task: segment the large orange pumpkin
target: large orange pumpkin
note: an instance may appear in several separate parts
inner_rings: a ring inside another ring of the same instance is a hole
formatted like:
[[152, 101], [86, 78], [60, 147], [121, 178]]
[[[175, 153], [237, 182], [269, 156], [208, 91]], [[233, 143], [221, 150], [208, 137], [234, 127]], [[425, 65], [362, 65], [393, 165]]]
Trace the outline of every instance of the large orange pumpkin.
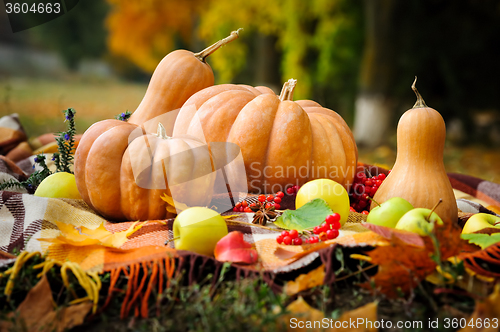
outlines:
[[230, 142], [239, 145], [244, 160], [249, 192], [276, 192], [291, 184], [301, 185], [310, 180], [321, 178], [330, 178], [349, 188], [353, 180], [357, 163], [357, 148], [351, 131], [343, 119], [336, 112], [322, 107], [316, 102], [306, 100], [292, 101], [296, 80], [289, 80], [284, 86], [280, 97], [268, 88], [226, 84], [209, 87], [195, 94], [184, 104], [179, 113], [174, 128], [174, 135], [190, 134], [208, 143], [217, 142]]
[[117, 221], [130, 220], [145, 220], [164, 219], [175, 215], [167, 212], [167, 203], [159, 197], [165, 194], [189, 206], [207, 206], [211, 199], [214, 185], [213, 164], [207, 145], [193, 138], [172, 138], [165, 136], [164, 130], [159, 130], [157, 135], [147, 134], [138, 126], [117, 120], [104, 120], [93, 125], [85, 132], [75, 153], [74, 171], [78, 190], [87, 204], [108, 219]]
[[168, 116], [164, 118], [161, 117], [169, 112], [177, 110], [185, 103], [190, 96], [199, 91], [214, 84], [214, 76], [210, 65], [206, 62], [206, 58], [222, 46], [230, 42], [238, 37], [239, 30], [232, 32], [230, 36], [217, 42], [199, 53], [195, 53], [185, 50], [175, 50], [164, 57], [155, 70], [152, 76], [147, 90], [143, 99], [138, 107], [129, 119], [130, 124], [142, 125], [147, 132], [155, 132], [159, 122], [162, 122], [167, 127], [167, 131], [171, 133], [171, 126], [173, 123]]

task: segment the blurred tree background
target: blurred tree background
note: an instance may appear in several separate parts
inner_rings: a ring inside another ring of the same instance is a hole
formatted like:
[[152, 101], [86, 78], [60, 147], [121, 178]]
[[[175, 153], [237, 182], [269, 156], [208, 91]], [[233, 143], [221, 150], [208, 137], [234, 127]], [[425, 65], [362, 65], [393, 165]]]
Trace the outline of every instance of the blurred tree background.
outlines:
[[[449, 140], [455, 144], [474, 143], [500, 147], [500, 84], [500, 65], [498, 61], [500, 53], [500, 0], [309, 0], [230, 0], [140, 0], [96, 0], [82, 3], [63, 17], [24, 32], [9, 34], [6, 17], [0, 16], [0, 45], [7, 43], [51, 50], [59, 54], [71, 70], [77, 70], [83, 60], [96, 59], [107, 64], [116, 77], [146, 83], [159, 60], [175, 48], [185, 48], [196, 52], [240, 27], [244, 29], [239, 39], [210, 56], [208, 60], [215, 72], [216, 84], [229, 82], [271, 86], [278, 94], [283, 82], [291, 78], [297, 79], [296, 99], [313, 99], [342, 115], [353, 129], [359, 146], [373, 148], [384, 144], [395, 145], [395, 128], [400, 115], [414, 104], [415, 97], [410, 87], [416, 75], [418, 88], [428, 105], [440, 111], [447, 123]], [[132, 111], [137, 104], [127, 108]]]

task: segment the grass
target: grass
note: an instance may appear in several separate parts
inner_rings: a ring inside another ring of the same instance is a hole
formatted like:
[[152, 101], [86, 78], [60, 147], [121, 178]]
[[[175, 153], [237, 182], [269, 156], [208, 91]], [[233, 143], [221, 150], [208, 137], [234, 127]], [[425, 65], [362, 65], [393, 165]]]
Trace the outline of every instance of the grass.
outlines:
[[116, 115], [127, 110], [132, 111], [136, 109], [145, 93], [147, 85], [143, 84], [136, 84], [113, 81], [83, 81], [76, 79], [68, 81], [54, 81], [37, 79], [11, 78], [0, 83], [0, 102], [2, 113], [8, 114], [13, 113], [18, 113], [22, 123], [30, 137], [35, 137], [44, 133], [64, 130], [65, 126], [62, 121], [63, 117], [61, 111], [71, 107], [77, 111], [76, 124], [78, 133], [83, 133], [92, 123], [102, 120], [112, 118]]
[[[398, 331], [428, 331], [427, 321], [439, 319], [440, 325], [435, 331], [452, 331], [444, 328], [444, 318], [468, 318], [474, 308], [474, 300], [469, 295], [448, 293], [435, 296], [434, 291], [438, 287], [424, 281], [409, 297], [389, 300], [378, 294], [360, 288], [356, 285], [367, 280], [368, 274], [354, 273], [359, 267], [357, 261], [347, 258], [355, 249], [339, 249], [335, 254], [339, 260], [335, 269], [339, 281], [331, 285], [318, 286], [291, 296], [273, 292], [267, 283], [258, 277], [237, 280], [234, 268], [226, 268], [218, 277], [208, 272], [204, 279], [194, 285], [186, 285], [186, 276], [180, 274], [162, 294], [155, 294], [149, 301], [149, 319], [138, 319], [131, 317], [120, 319], [120, 310], [124, 294], [118, 292], [109, 306], [99, 315], [86, 320], [84, 324], [71, 329], [75, 332], [92, 331], [113, 332], [120, 331], [286, 331], [292, 317], [300, 317], [299, 313], [289, 313], [286, 307], [300, 296], [304, 298], [309, 305], [324, 312], [326, 318], [337, 319], [344, 313], [374, 301], [378, 302], [378, 320], [390, 321], [395, 327], [398, 321], [407, 322], [423, 322], [423, 329], [394, 329]], [[32, 268], [42, 260], [39, 256], [27, 262], [15, 281], [12, 301], [8, 302], [3, 295], [7, 279], [0, 277], [0, 320], [11, 320], [6, 315], [17, 307], [37, 281], [36, 275], [39, 271]], [[69, 292], [63, 287], [58, 268], [52, 268], [47, 274], [54, 300], [58, 307], [66, 306], [72, 298]], [[105, 300], [110, 279], [108, 272], [100, 275], [103, 285], [99, 302], [101, 307]], [[82, 289], [74, 276], [70, 275], [70, 287], [83, 297]], [[24, 331], [22, 322], [14, 322], [11, 331]], [[127, 283], [127, 277], [122, 275], [116, 285], [123, 285]], [[159, 295], [162, 301], [155, 303], [152, 299]], [[277, 282], [283, 282], [283, 277], [278, 276]], [[319, 263], [309, 267], [316, 268]], [[0, 273], [7, 268], [2, 267]]]

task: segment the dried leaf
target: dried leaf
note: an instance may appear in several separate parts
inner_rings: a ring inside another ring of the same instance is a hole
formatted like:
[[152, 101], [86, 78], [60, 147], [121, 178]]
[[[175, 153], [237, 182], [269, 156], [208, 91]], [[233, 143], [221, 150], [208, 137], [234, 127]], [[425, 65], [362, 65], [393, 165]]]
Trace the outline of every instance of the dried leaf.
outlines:
[[[17, 326], [26, 326], [27, 331], [47, 332], [52, 331], [63, 331], [82, 324], [86, 316], [92, 307], [92, 303], [89, 301], [87, 302], [60, 308], [54, 311], [54, 303], [50, 286], [45, 275], [40, 280], [28, 293], [25, 299], [11, 316], [14, 320]], [[3, 321], [4, 325], [0, 325], [0, 328], [7, 330], [11, 327], [6, 325]]]
[[286, 327], [287, 326], [289, 331], [323, 331], [321, 323], [324, 318], [323, 312], [312, 307], [299, 295], [298, 299], [289, 304], [286, 308], [289, 314], [280, 317], [280, 319]]
[[[436, 254], [433, 239], [429, 236], [422, 237], [425, 243], [425, 247], [416, 247], [405, 242], [398, 237], [393, 236], [390, 245], [386, 246], [380, 246], [366, 254], [371, 258], [371, 263], [379, 266], [377, 274], [372, 277], [376, 289], [390, 298], [395, 298], [399, 297], [401, 293], [407, 294], [422, 281], [425, 277], [433, 272], [437, 265], [430, 255]], [[459, 251], [461, 246], [460, 233], [460, 229], [451, 223], [445, 223], [444, 225], [435, 227], [433, 233], [439, 246], [439, 259], [443, 260], [456, 255]], [[360, 286], [368, 289], [372, 289], [371, 282], [366, 282]]]
[[373, 302], [356, 309], [344, 313], [336, 320], [325, 318], [323, 312], [311, 307], [301, 296], [297, 300], [288, 305], [286, 309], [291, 313], [280, 318], [290, 331], [350, 331], [354, 332], [361, 331], [377, 331], [376, 325], [377, 317], [377, 303]]
[[[493, 293], [484, 301], [477, 301], [476, 304], [475, 309], [471, 316], [466, 320], [468, 325], [460, 330], [460, 332], [477, 331], [479, 330], [484, 332], [491, 331], [498, 331], [500, 326], [500, 284], [497, 284], [494, 289]], [[488, 321], [489, 325], [486, 325], [486, 321]]]
[[367, 230], [366, 232], [349, 234], [345, 236], [339, 237], [336, 239], [310, 244], [300, 246], [303, 250], [299, 252], [290, 250], [289, 248], [285, 249], [285, 245], [278, 246], [274, 252], [275, 256], [283, 260], [294, 259], [298, 259], [311, 253], [317, 251], [335, 244], [341, 245], [345, 247], [351, 247], [384, 246], [389, 245], [390, 241], [375, 233]]
[[100, 224], [96, 229], [90, 229], [84, 226], [77, 227], [73, 225], [55, 221], [56, 224], [60, 231], [60, 234], [55, 238], [41, 238], [38, 240], [42, 241], [60, 244], [67, 244], [75, 246], [81, 246], [100, 245], [108, 247], [119, 248], [128, 240], [127, 237], [142, 227], [146, 223], [142, 223], [139, 227], [134, 228], [138, 222], [134, 222], [127, 230], [119, 232], [112, 233], [105, 228], [104, 224]]
[[244, 240], [244, 234], [238, 231], [233, 231], [228, 234], [218, 241], [215, 248], [214, 253], [215, 258], [220, 261], [226, 262], [241, 263], [252, 264], [258, 262], [258, 254], [256, 250], [252, 248], [252, 245]]
[[179, 202], [175, 201], [170, 195], [169, 197], [166, 193], [162, 196], [159, 197], [168, 204], [166, 208], [168, 210], [166, 211], [177, 214], [186, 209], [189, 208], [186, 204]]
[[286, 283], [284, 289], [285, 293], [289, 296], [295, 295], [301, 291], [309, 289], [318, 286], [323, 285], [325, 274], [325, 267], [326, 266], [322, 265], [317, 268], [311, 271], [306, 274], [302, 274], [295, 279], [294, 281], [290, 281]]
[[[343, 313], [339, 319], [332, 323], [334, 328], [326, 331], [334, 331], [338, 330], [355, 332], [356, 331], [379, 331], [375, 326], [379, 326], [375, 323], [377, 320], [377, 310], [378, 304], [374, 301], [363, 306], [348, 312]], [[346, 323], [356, 322], [356, 325]], [[348, 326], [348, 328], [341, 328], [345, 326]]]
[[410, 232], [402, 230], [398, 230], [393, 228], [382, 226], [364, 222], [362, 225], [366, 228], [380, 235], [389, 240], [393, 237], [399, 238], [402, 242], [415, 246], [420, 247], [424, 247], [425, 245], [422, 237], [415, 233]]

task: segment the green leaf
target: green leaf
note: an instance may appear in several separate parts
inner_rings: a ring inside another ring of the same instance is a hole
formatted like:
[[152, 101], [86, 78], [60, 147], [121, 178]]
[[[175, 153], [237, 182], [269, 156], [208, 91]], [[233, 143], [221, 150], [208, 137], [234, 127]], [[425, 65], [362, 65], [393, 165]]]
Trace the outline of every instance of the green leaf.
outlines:
[[331, 215], [333, 212], [325, 200], [317, 198], [312, 200], [296, 210], [287, 210], [273, 223], [278, 227], [286, 229], [295, 229], [298, 231], [302, 231], [307, 229], [311, 229], [325, 221], [326, 216]]
[[461, 238], [467, 240], [471, 243], [475, 244], [479, 246], [483, 249], [494, 244], [498, 242], [500, 242], [500, 233], [488, 234], [477, 234], [473, 233], [471, 234], [463, 234], [462, 233]]

